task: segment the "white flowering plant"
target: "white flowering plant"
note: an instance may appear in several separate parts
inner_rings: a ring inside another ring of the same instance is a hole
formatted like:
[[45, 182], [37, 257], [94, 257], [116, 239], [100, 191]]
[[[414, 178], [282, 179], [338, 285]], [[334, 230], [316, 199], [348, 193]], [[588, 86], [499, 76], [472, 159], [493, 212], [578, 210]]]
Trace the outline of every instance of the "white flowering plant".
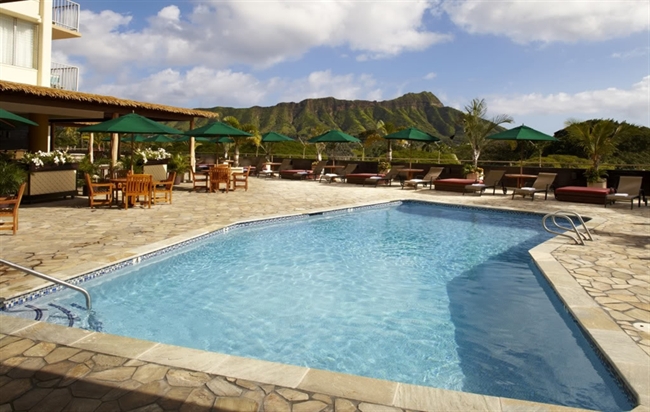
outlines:
[[144, 149], [139, 149], [134, 152], [134, 160], [146, 164], [148, 160], [157, 160], [168, 159], [172, 157], [171, 153], [167, 152], [165, 149], [161, 148], [154, 150], [150, 148]]
[[26, 152], [21, 160], [24, 164], [33, 165], [37, 168], [49, 165], [61, 165], [73, 162], [73, 158], [65, 151], [55, 150], [51, 152], [47, 152], [39, 151], [34, 153]]

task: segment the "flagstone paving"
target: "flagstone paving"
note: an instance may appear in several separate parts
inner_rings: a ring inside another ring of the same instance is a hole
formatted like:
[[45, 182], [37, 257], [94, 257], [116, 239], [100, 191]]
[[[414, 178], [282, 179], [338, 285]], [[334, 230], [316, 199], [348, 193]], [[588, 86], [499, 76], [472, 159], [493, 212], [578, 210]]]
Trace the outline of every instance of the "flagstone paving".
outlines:
[[[89, 209], [84, 198], [21, 206], [18, 235], [0, 234], [0, 255], [4, 259], [64, 279], [240, 221], [400, 199], [417, 199], [438, 202], [503, 208], [544, 213], [560, 210], [574, 211], [593, 218], [591, 225], [595, 240], [585, 246], [573, 245], [567, 238], [552, 248], [551, 254], [602, 310], [643, 352], [634, 355], [634, 362], [650, 370], [650, 208], [644, 206], [631, 210], [624, 204], [607, 207], [537, 199], [533, 201], [493, 195], [473, 196], [427, 190], [402, 190], [399, 186], [371, 188], [354, 185], [251, 178], [248, 192], [240, 190], [228, 193], [190, 193], [188, 184], [181, 185], [174, 193], [174, 204], [124, 210], [115, 208]], [[277, 410], [309, 411], [330, 410], [390, 411], [392, 407], [313, 392], [294, 393], [277, 385], [267, 385], [221, 376], [206, 375], [200, 386], [182, 386], [174, 376], [180, 369], [166, 368], [163, 377], [161, 365], [125, 358], [123, 362], [107, 357], [98, 351], [82, 351], [28, 336], [22, 338], [9, 334], [0, 340], [0, 410], [38, 410], [44, 398], [70, 410], [194, 410], [202, 405], [220, 410]], [[42, 288], [46, 282], [0, 265], [0, 296], [6, 299]], [[647, 391], [638, 394], [644, 411], [650, 404]], [[214, 388], [230, 388], [227, 397]], [[99, 396], [99, 387], [109, 388]], [[83, 388], [92, 393], [89, 397]]]

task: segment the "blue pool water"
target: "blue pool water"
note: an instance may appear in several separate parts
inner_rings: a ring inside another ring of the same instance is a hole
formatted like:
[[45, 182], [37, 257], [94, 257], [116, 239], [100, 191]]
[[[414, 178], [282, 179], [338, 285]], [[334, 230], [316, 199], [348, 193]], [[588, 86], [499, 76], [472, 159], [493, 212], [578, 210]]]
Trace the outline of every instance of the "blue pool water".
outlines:
[[540, 216], [406, 202], [393, 205], [237, 228], [192, 245], [83, 284], [93, 296], [93, 312], [86, 313], [82, 296], [66, 290], [10, 310], [14, 314], [31, 318], [41, 316], [48, 321], [149, 340], [224, 353], [434, 387], [609, 411], [632, 409], [630, 400], [608, 371], [531, 262], [527, 251], [550, 237], [541, 228]]

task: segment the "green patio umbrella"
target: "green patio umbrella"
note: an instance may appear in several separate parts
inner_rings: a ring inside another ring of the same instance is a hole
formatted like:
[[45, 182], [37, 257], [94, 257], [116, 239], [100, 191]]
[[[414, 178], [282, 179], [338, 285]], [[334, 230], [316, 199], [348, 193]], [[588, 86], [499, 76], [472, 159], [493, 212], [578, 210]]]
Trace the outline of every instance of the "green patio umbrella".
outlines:
[[134, 113], [130, 113], [122, 116], [96, 124], [79, 128], [78, 132], [96, 132], [119, 133], [131, 133], [131, 170], [133, 166], [133, 153], [135, 138], [135, 134], [139, 133], [144, 134], [183, 134], [183, 132]]
[[[309, 143], [362, 143], [359, 139], [355, 137], [345, 133], [339, 130], [330, 130], [320, 135], [308, 140]], [[334, 164], [335, 160], [332, 159]]]
[[[428, 143], [436, 142], [440, 141], [440, 139], [416, 128], [413, 127], [405, 129], [384, 136], [385, 139], [403, 140], [412, 141], [416, 141]], [[412, 148], [409, 144], [409, 168], [411, 168]]]
[[15, 114], [8, 111], [0, 108], [0, 130], [11, 130], [15, 129], [19, 125], [23, 124], [25, 125], [38, 126], [38, 124], [28, 119]]
[[159, 134], [154, 136], [146, 137], [139, 135], [136, 136], [136, 142], [139, 137], [143, 137], [143, 142], [150, 143], [172, 143], [181, 141], [178, 137], [174, 137], [167, 135], [163, 135]]
[[[522, 124], [522, 125], [502, 132], [487, 136], [487, 139], [496, 140], [527, 141], [558, 141], [555, 137], [546, 134], [526, 126]], [[520, 174], [523, 174], [523, 159], [524, 155], [522, 146], [521, 150], [520, 169]]]
[[197, 138], [203, 137], [206, 138], [221, 138], [223, 139], [210, 140], [211, 142], [222, 143], [234, 143], [234, 140], [230, 137], [249, 137], [253, 135], [251, 134], [233, 127], [223, 122], [215, 121], [216, 122], [209, 123], [201, 127], [190, 130], [183, 134]]
[[231, 137], [244, 136], [248, 137], [252, 136], [251, 134], [241, 130], [235, 128], [225, 123], [217, 121], [217, 122], [210, 123], [198, 128], [184, 132], [184, 134], [188, 136], [201, 137]]
[[264, 143], [269, 143], [269, 152], [270, 160], [273, 161], [272, 150], [272, 143], [279, 142], [292, 141], [296, 141], [289, 137], [279, 133], [271, 131], [266, 133], [262, 135], [261, 141]]

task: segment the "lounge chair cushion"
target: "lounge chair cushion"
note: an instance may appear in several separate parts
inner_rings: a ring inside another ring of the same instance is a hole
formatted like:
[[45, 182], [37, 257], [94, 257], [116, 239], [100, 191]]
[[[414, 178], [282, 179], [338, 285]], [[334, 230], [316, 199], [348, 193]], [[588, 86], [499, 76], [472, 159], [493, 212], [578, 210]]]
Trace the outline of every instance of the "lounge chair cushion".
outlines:
[[556, 200], [561, 201], [577, 202], [578, 203], [605, 204], [608, 194], [612, 193], [612, 190], [608, 188], [597, 188], [574, 186], [566, 186], [564, 187], [558, 188], [554, 191]]

